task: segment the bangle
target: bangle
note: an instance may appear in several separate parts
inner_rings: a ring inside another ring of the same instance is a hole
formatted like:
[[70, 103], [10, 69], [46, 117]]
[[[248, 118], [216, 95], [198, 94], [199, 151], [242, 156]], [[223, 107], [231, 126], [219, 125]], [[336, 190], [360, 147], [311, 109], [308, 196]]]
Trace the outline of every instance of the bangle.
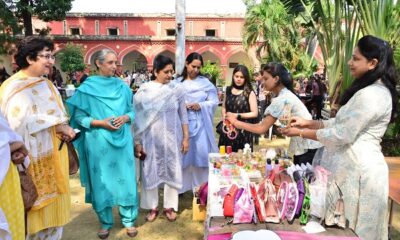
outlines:
[[303, 135], [304, 129], [301, 129], [299, 135], [302, 139], [303, 137]]

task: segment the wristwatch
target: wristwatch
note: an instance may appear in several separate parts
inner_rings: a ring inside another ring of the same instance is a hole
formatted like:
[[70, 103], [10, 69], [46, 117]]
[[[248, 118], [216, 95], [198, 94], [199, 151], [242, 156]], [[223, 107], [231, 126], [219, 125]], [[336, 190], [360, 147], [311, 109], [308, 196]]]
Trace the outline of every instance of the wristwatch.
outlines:
[[241, 117], [240, 113], [237, 113], [237, 118], [241, 118]]

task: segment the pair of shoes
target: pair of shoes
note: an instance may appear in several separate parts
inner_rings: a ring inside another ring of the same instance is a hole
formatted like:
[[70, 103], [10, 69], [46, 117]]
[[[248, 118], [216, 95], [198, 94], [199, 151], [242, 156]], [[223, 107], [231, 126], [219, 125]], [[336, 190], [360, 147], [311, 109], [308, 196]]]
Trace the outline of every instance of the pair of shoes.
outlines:
[[172, 208], [166, 208], [168, 209], [164, 209], [164, 213], [168, 220], [168, 221], [173, 222], [176, 220], [177, 216], [177, 215], [173, 210]]
[[100, 229], [97, 234], [97, 236], [101, 239], [107, 239], [110, 233], [110, 230], [108, 229]]
[[158, 213], [159, 215], [158, 209], [151, 209], [151, 211], [147, 214], [146, 219], [146, 221], [151, 222], [155, 221], [156, 217], [157, 219]]
[[129, 237], [133, 238], [138, 234], [138, 230], [134, 227], [130, 227], [126, 228], [126, 233]]

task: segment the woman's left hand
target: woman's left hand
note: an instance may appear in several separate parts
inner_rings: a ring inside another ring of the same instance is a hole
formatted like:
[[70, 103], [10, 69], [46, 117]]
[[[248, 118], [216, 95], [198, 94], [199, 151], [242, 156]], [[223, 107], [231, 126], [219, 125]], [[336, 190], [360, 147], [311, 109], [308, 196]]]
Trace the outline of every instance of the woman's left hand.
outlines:
[[56, 133], [60, 134], [61, 135], [60, 139], [64, 141], [68, 142], [75, 138], [76, 134], [73, 128], [66, 124], [61, 124], [63, 125], [57, 125], [56, 128]]
[[182, 142], [181, 150], [183, 154], [186, 154], [188, 152], [189, 148], [189, 140], [188, 138], [184, 138]]
[[194, 103], [190, 104], [187, 104], [187, 108], [191, 110], [198, 111], [201, 109], [200, 104], [198, 103]]
[[225, 119], [229, 121], [232, 125], [236, 127], [236, 123], [238, 122], [237, 117], [238, 116], [233, 115], [231, 116], [227, 114], [227, 117]]
[[118, 128], [119, 128], [124, 125], [124, 124], [130, 120], [130, 118], [126, 115], [122, 115], [124, 116], [120, 116], [116, 118], [114, 118], [113, 123], [114, 126]]
[[299, 136], [300, 134], [301, 129], [300, 128], [292, 127], [289, 127], [285, 128], [279, 128], [278, 131], [284, 135], [290, 137]]

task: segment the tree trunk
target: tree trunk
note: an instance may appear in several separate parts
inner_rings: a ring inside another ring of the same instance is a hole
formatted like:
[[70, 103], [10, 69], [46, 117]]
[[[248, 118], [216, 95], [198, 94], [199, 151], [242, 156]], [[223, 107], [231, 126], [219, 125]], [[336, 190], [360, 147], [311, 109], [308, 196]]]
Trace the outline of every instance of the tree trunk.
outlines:
[[25, 33], [25, 36], [29, 36], [33, 35], [32, 22], [32, 15], [30, 11], [29, 10], [29, 0], [21, 0], [21, 4], [22, 8], [21, 9], [21, 13], [23, 21]]

